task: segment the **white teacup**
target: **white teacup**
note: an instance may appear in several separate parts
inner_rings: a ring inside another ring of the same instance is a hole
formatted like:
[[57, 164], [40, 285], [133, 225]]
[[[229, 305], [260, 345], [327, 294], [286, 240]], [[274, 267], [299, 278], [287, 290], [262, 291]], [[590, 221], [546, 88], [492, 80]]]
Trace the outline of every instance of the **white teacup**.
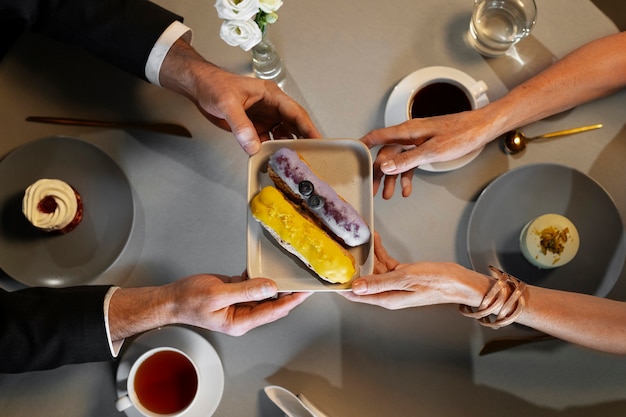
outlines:
[[412, 90], [406, 103], [406, 120], [419, 117], [428, 117], [476, 109], [485, 106], [489, 101], [486, 94], [487, 86], [483, 81], [477, 81], [467, 74], [454, 68], [439, 66], [424, 68], [415, 73], [416, 75]]
[[127, 394], [116, 401], [116, 407], [118, 411], [123, 411], [132, 406], [143, 415], [149, 417], [178, 417], [191, 407], [196, 400], [201, 388], [201, 379], [197, 366], [191, 358], [181, 350], [169, 347], [159, 347], [150, 350], [141, 355], [132, 365], [127, 380]]

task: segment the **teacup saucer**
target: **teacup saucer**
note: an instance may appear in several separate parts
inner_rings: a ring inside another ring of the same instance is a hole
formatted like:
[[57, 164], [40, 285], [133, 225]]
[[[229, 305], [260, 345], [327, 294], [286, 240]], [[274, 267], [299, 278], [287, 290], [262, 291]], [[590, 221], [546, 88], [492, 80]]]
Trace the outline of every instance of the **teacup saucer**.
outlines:
[[[468, 75], [461, 71], [447, 67], [426, 67], [413, 72], [405, 77], [395, 86], [387, 100], [384, 117], [384, 122], [386, 127], [399, 124], [408, 120], [408, 114], [407, 109], [409, 101], [416, 90], [416, 88], [422, 85], [427, 81], [439, 78], [450, 78], [455, 79], [464, 84], [469, 85], [476, 83], [476, 81]], [[481, 153], [483, 148], [480, 148], [466, 155], [454, 160], [420, 165], [418, 168], [425, 171], [436, 172], [444, 172], [454, 170], [463, 167], [472, 161]], [[482, 107], [489, 102], [485, 93], [478, 101], [478, 107]]]
[[[217, 353], [210, 343], [203, 337], [190, 329], [177, 326], [168, 326], [149, 331], [139, 336], [126, 348], [120, 359], [116, 375], [116, 384], [118, 396], [127, 395], [126, 384], [131, 365], [144, 352], [155, 347], [168, 346], [179, 349], [187, 354], [197, 365], [203, 380], [204, 387], [202, 395], [198, 396], [189, 409], [183, 413], [181, 417], [205, 417], [213, 415], [219, 404], [224, 390], [224, 375], [221, 361]], [[128, 417], [142, 417], [141, 413], [132, 406], [124, 411]]]

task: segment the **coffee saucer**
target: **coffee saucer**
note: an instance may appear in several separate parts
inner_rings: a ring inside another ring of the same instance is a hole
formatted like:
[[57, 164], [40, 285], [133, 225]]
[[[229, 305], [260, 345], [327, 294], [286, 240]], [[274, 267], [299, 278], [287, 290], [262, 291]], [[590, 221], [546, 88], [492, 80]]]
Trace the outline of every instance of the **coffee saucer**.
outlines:
[[[205, 417], [213, 415], [219, 404], [224, 390], [224, 374], [221, 360], [212, 345], [203, 337], [191, 329], [178, 326], [168, 326], [149, 331], [135, 338], [122, 354], [118, 366], [116, 376], [116, 383], [117, 393], [119, 397], [127, 395], [127, 379], [133, 362], [147, 350], [157, 347], [167, 346], [176, 348], [186, 353], [197, 365], [203, 381], [202, 395], [198, 396], [193, 404], [183, 413], [180, 417]], [[124, 411], [128, 417], [142, 417], [141, 413], [132, 406]]]
[[[417, 88], [432, 80], [445, 79], [453, 79], [464, 85], [473, 85], [477, 81], [463, 72], [450, 67], [436, 66], [419, 69], [409, 74], [400, 81], [393, 89], [387, 101], [384, 116], [384, 123], [386, 127], [397, 125], [409, 120], [408, 109], [409, 103]], [[431, 172], [445, 172], [455, 170], [468, 164], [472, 161], [482, 152], [483, 148], [479, 148], [473, 152], [451, 161], [446, 161], [420, 165], [418, 169]], [[490, 102], [486, 94], [482, 94], [477, 100], [477, 108], [483, 107]]]

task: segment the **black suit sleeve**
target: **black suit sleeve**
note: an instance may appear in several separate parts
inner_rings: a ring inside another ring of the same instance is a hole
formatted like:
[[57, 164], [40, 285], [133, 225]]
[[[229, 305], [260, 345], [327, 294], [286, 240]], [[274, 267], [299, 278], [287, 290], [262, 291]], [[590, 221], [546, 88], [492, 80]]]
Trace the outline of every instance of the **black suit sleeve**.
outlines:
[[0, 0], [0, 41], [3, 45], [0, 49], [8, 49], [7, 43], [22, 29], [28, 28], [34, 31], [57, 39], [63, 42], [82, 47], [97, 56], [145, 80], [145, 64], [153, 46], [165, 29], [176, 20], [182, 20], [180, 17], [147, 0]]
[[0, 290], [0, 373], [14, 373], [55, 368], [66, 364], [112, 360], [105, 328], [103, 304], [109, 286], [80, 286], [65, 288], [30, 288], [13, 292]]

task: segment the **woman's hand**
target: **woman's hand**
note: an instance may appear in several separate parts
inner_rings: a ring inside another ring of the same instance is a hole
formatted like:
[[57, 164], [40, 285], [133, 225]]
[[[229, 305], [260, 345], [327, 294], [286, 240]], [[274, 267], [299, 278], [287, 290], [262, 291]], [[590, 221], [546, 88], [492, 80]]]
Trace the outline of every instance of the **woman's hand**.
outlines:
[[405, 198], [412, 193], [413, 170], [420, 165], [457, 159], [484, 146], [504, 132], [504, 126], [495, 115], [493, 109], [488, 106], [481, 109], [442, 116], [419, 119], [412, 119], [397, 125], [371, 131], [360, 140], [369, 148], [382, 145], [374, 162], [374, 194], [383, 182], [383, 198], [390, 199], [395, 192], [396, 180], [400, 177], [402, 194]]
[[375, 274], [356, 279], [352, 285], [352, 292], [340, 292], [344, 297], [352, 301], [376, 305], [392, 310], [404, 308], [438, 304], [456, 303], [476, 306], [480, 304], [482, 298], [489, 288], [490, 280], [487, 276], [474, 272], [454, 263], [420, 262], [409, 264], [401, 264], [387, 253], [379, 234], [375, 232], [374, 237], [375, 265]]

